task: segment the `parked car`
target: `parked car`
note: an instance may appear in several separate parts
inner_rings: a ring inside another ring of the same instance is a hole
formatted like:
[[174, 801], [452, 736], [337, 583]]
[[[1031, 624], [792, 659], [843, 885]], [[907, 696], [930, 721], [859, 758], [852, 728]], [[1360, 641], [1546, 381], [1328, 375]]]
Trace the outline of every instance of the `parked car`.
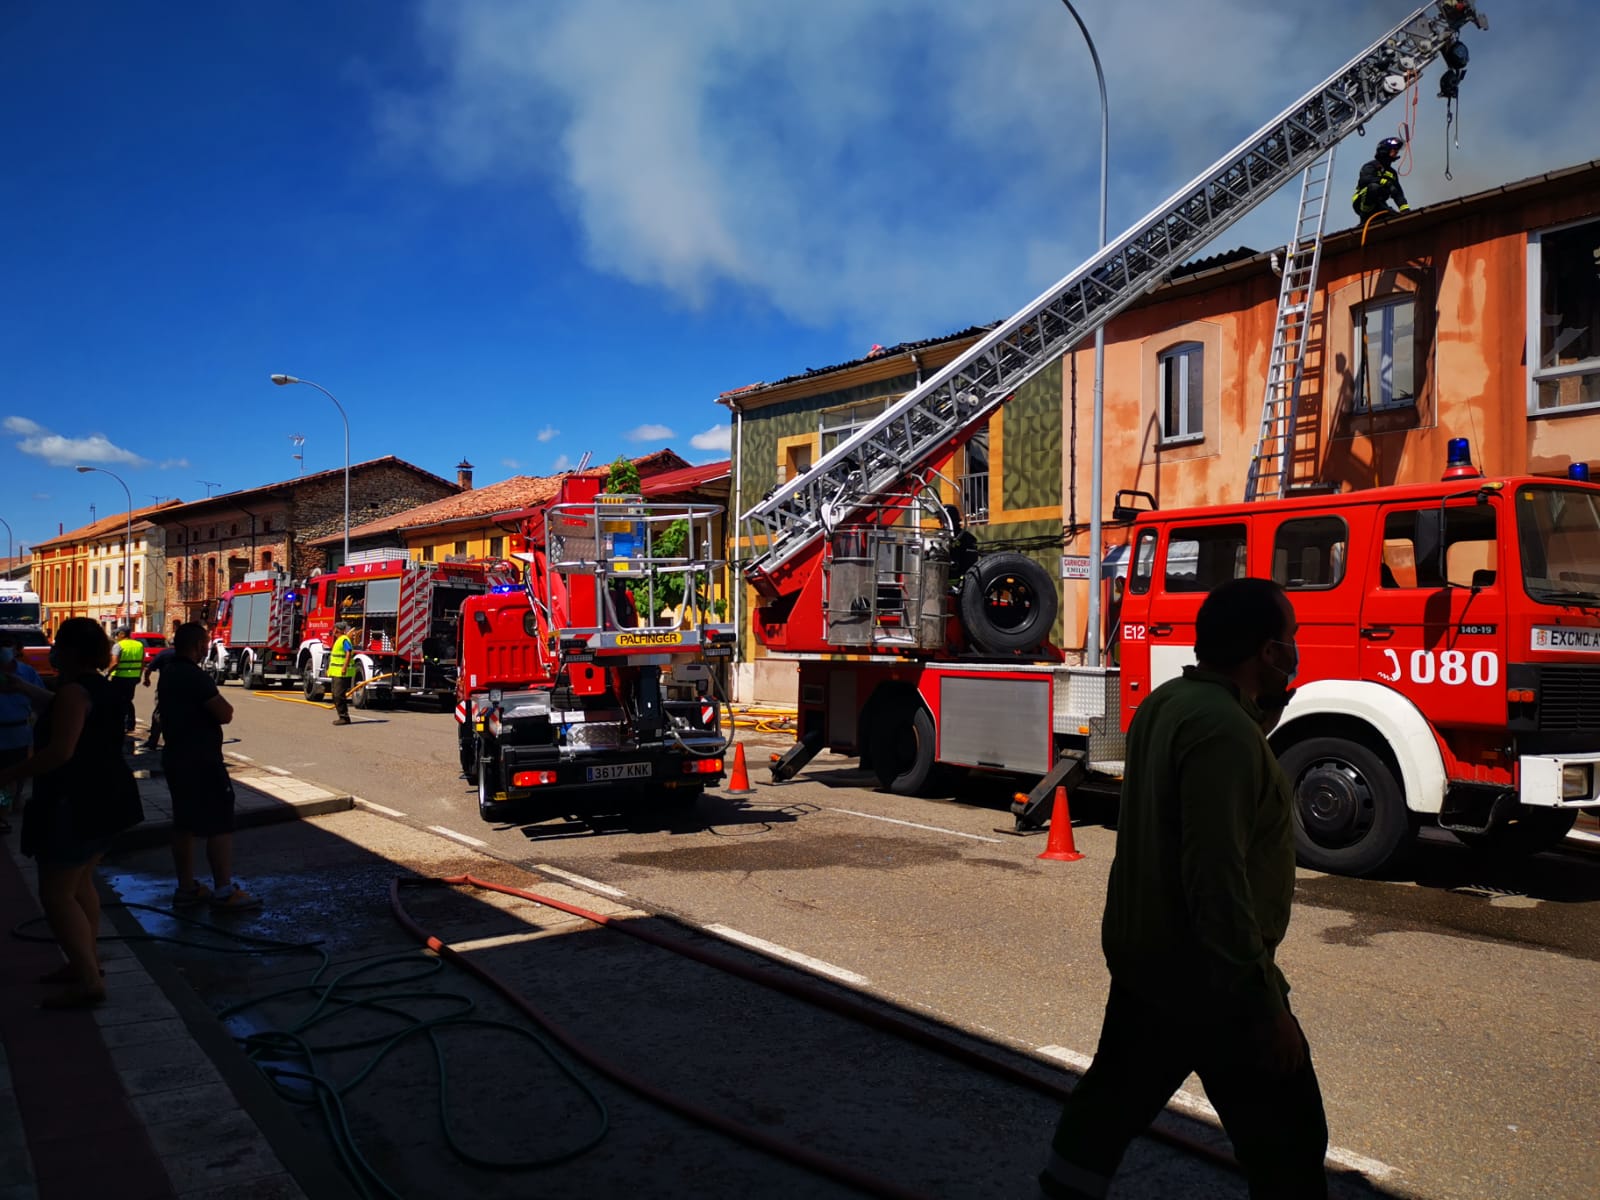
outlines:
[[55, 668], [49, 661], [50, 641], [43, 631], [36, 627], [13, 627], [6, 630], [17, 639], [22, 661], [33, 668], [45, 680], [53, 679], [56, 674]]
[[142, 643], [145, 648], [144, 662], [148, 665], [167, 644], [167, 637], [161, 633], [136, 631], [129, 634], [133, 639]]

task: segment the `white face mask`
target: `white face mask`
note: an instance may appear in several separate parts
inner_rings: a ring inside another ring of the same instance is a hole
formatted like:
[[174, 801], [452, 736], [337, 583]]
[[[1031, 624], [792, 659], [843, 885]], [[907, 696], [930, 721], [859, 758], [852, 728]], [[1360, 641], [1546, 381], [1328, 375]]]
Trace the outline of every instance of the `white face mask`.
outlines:
[[1286, 647], [1290, 654], [1289, 665], [1287, 669], [1274, 666], [1274, 669], [1284, 675], [1285, 688], [1291, 687], [1298, 673], [1299, 659], [1297, 642], [1287, 642], [1276, 639], [1268, 643]]

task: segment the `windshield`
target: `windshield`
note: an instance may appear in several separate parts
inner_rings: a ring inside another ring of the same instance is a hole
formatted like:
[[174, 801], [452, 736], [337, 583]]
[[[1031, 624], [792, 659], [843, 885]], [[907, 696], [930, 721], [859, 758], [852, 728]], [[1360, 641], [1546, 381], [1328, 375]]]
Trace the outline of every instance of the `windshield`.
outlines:
[[35, 601], [20, 601], [13, 599], [0, 599], [0, 625], [40, 625], [40, 604]]
[[1532, 599], [1557, 604], [1565, 600], [1584, 600], [1600, 602], [1600, 493], [1579, 488], [1524, 486], [1516, 490], [1516, 512], [1525, 590]]

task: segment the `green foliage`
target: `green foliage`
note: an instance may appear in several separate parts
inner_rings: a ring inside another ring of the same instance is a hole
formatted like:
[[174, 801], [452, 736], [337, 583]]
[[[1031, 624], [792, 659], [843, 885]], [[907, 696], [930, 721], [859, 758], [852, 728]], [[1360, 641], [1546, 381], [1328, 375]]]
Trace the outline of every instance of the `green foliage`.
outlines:
[[640, 476], [636, 466], [624, 456], [620, 455], [611, 465], [605, 484], [606, 491], [613, 494], [638, 494], [640, 487]]
[[[684, 601], [686, 581], [692, 579], [700, 605], [711, 609], [719, 618], [725, 616], [727, 609], [726, 602], [720, 599], [710, 601], [706, 596], [711, 581], [705, 573], [689, 574], [657, 574], [655, 581], [655, 595], [658, 608], [677, 608]], [[690, 530], [688, 520], [673, 521], [655, 537], [652, 544], [654, 556], [662, 558], [691, 558], [697, 551], [688, 545]]]

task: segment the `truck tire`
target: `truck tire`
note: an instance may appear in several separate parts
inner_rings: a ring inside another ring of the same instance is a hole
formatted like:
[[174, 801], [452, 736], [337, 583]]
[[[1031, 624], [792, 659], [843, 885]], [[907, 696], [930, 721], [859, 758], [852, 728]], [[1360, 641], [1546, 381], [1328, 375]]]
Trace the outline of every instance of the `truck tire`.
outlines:
[[961, 623], [973, 645], [986, 654], [1005, 655], [1036, 650], [1049, 636], [1059, 607], [1054, 583], [1046, 569], [1033, 559], [1017, 552], [999, 552], [982, 556], [964, 575], [959, 604]]
[[479, 813], [482, 820], [493, 823], [503, 821], [507, 806], [503, 803], [496, 804], [492, 798], [503, 789], [500, 782], [501, 768], [490, 746], [484, 745], [480, 750], [480, 755], [476, 776]]
[[371, 688], [362, 686], [368, 678], [367, 670], [364, 664], [358, 660], [355, 664], [355, 668], [351, 683], [350, 701], [356, 709], [367, 710], [374, 707], [375, 696]]
[[1338, 737], [1313, 737], [1286, 747], [1278, 757], [1291, 785], [1296, 857], [1303, 866], [1341, 875], [1369, 876], [1401, 861], [1415, 841], [1400, 782], [1382, 757], [1360, 742]]
[[313, 702], [320, 701], [322, 694], [322, 682], [315, 673], [308, 662], [303, 668], [303, 694], [306, 700]]
[[1454, 836], [1470, 847], [1493, 855], [1514, 858], [1528, 857], [1555, 848], [1561, 844], [1574, 826], [1578, 813], [1574, 810], [1522, 808], [1514, 822], [1483, 833], [1454, 832]]
[[868, 751], [880, 785], [894, 794], [916, 796], [931, 785], [937, 775], [935, 727], [931, 716], [918, 700], [900, 697], [875, 706], [867, 731]]
[[479, 751], [477, 739], [467, 725], [458, 726], [459, 759], [463, 776], [470, 784], [477, 785], [479, 778]]
[[247, 652], [240, 655], [239, 662], [239, 680], [241, 687], [249, 690], [259, 686], [259, 682], [256, 678], [255, 671], [255, 664], [252, 656]]

